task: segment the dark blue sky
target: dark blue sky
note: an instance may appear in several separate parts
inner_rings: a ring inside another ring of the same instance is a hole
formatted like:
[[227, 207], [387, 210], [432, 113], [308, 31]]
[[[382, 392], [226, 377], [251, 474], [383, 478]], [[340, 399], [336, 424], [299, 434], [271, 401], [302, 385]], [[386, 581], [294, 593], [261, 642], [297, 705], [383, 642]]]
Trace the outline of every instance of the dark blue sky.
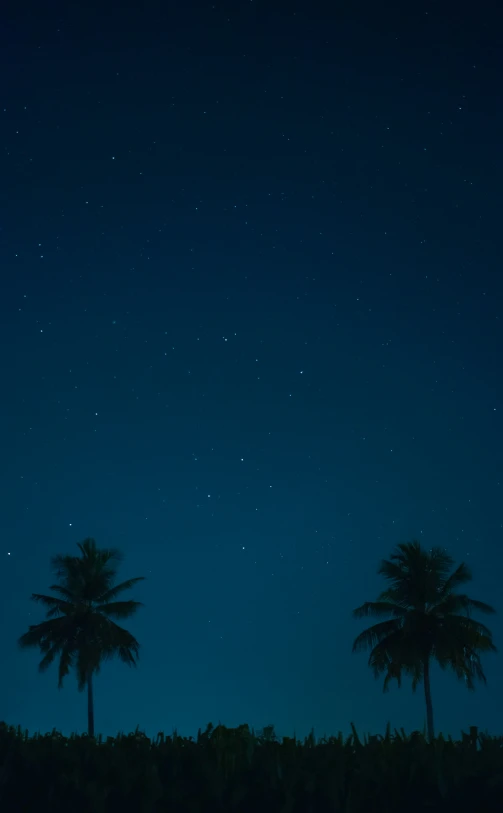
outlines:
[[[424, 2], [384, 7], [348, 3], [329, 13], [327, 3], [189, 2], [145, 4], [141, 14], [108, 2], [106, 10], [76, 5], [15, 11], [2, 22], [0, 305], [1, 394], [0, 719], [35, 729], [84, 730], [85, 703], [72, 676], [58, 692], [56, 670], [37, 675], [38, 654], [19, 652], [16, 638], [43, 615], [28, 597], [53, 583], [48, 560], [88, 536], [125, 552], [122, 576], [148, 576], [135, 594], [146, 606], [129, 626], [143, 645], [138, 670], [106, 665], [96, 685], [97, 729], [107, 733], [139, 727], [192, 734], [207, 723], [275, 725], [280, 733], [358, 729], [382, 732], [387, 720], [410, 731], [424, 724], [424, 699], [406, 684], [384, 696], [361, 655], [351, 655], [352, 640], [360, 630], [350, 611], [382, 588], [375, 569], [397, 542], [417, 537], [428, 547], [439, 544], [474, 568], [471, 594], [501, 609], [503, 409], [501, 375], [503, 282], [500, 238], [503, 124], [500, 97], [503, 70], [495, 45], [498, 20], [471, 7], [469, 18]], [[434, 673], [432, 688], [438, 729], [455, 734], [472, 724], [502, 733], [502, 656], [485, 660], [488, 684], [471, 696], [452, 676]], [[502, 627], [498, 616], [491, 623], [498, 646]]]

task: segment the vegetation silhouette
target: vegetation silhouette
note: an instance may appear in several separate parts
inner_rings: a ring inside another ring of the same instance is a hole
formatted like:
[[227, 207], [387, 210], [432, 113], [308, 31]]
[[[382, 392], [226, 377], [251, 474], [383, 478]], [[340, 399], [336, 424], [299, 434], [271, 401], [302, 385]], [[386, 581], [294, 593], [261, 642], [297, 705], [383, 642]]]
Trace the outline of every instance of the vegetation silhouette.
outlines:
[[43, 656], [39, 666], [40, 671], [44, 671], [58, 658], [59, 688], [63, 686], [63, 679], [75, 668], [80, 692], [87, 688], [88, 706], [88, 735], [94, 736], [93, 676], [99, 672], [102, 662], [115, 656], [128, 666], [136, 666], [140, 645], [133, 635], [114, 621], [131, 617], [142, 604], [133, 600], [120, 600], [120, 596], [145, 577], [138, 577], [116, 584], [118, 566], [122, 560], [120, 552], [114, 549], [98, 549], [94, 540], [89, 538], [78, 544], [80, 556], [58, 555], [52, 559], [52, 566], [58, 582], [49, 587], [56, 596], [32, 593], [32, 599], [47, 608], [46, 620], [31, 627], [18, 641], [22, 648], [39, 648]]
[[139, 813], [258, 813], [425, 813], [495, 813], [500, 810], [503, 793], [503, 739], [480, 734], [474, 727], [458, 741], [440, 736], [430, 744], [420, 732], [386, 731], [385, 736], [359, 737], [353, 726], [351, 735], [315, 739], [313, 733], [303, 740], [276, 736], [272, 725], [256, 734], [245, 724], [234, 729], [210, 725], [194, 739], [161, 733], [152, 740], [139, 731], [106, 739], [77, 736], [66, 738], [56, 732], [30, 737], [27, 733], [0, 724], [0, 809], [4, 812], [49, 810], [53, 813]]
[[471, 571], [463, 562], [452, 572], [454, 561], [442, 548], [423, 549], [417, 540], [397, 545], [389, 560], [382, 561], [377, 572], [389, 582], [389, 587], [383, 591], [375, 602], [366, 602], [353, 611], [354, 618], [388, 618], [361, 632], [354, 641], [353, 651], [370, 649], [369, 665], [377, 678], [384, 675], [384, 691], [388, 690], [390, 681], [395, 678], [401, 686], [402, 673], [412, 678], [413, 691], [423, 681], [426, 705], [428, 739], [434, 741], [433, 709], [430, 682], [430, 664], [435, 660], [443, 670], [451, 669], [459, 680], [463, 680], [470, 691], [474, 689], [476, 679], [486, 682], [479, 654], [496, 651], [489, 628], [470, 616], [475, 611], [490, 614], [495, 613], [494, 607], [456, 591], [472, 579]]
[[47, 608], [46, 620], [32, 627], [19, 639], [22, 647], [38, 647], [42, 654], [41, 671], [59, 659], [59, 687], [74, 668], [80, 690], [88, 690], [88, 736], [34, 735], [0, 723], [0, 810], [51, 809], [51, 813], [129, 811], [188, 813], [327, 813], [419, 813], [425, 810], [435, 813], [502, 810], [503, 787], [503, 737], [491, 737], [474, 727], [458, 741], [434, 735], [429, 666], [435, 659], [443, 669], [450, 669], [473, 690], [477, 679], [485, 681], [480, 655], [495, 650], [490, 629], [472, 618], [472, 612], [494, 613], [494, 608], [459, 591], [473, 577], [465, 563], [454, 569], [454, 560], [440, 547], [425, 551], [417, 541], [400, 544], [378, 568], [389, 584], [375, 602], [367, 602], [352, 612], [355, 618], [386, 618], [363, 632], [354, 641], [353, 650], [371, 649], [369, 663], [376, 677], [384, 676], [384, 691], [393, 678], [401, 684], [402, 675], [411, 677], [414, 690], [423, 681], [427, 711], [426, 731], [408, 734], [387, 728], [385, 735], [359, 737], [353, 724], [350, 736], [315, 738], [277, 737], [271, 725], [257, 734], [246, 725], [233, 729], [210, 725], [195, 738], [160, 733], [152, 741], [141, 732], [104, 738], [94, 736], [93, 678], [106, 659], [117, 656], [130, 667], [138, 663], [139, 642], [115, 622], [132, 616], [142, 604], [120, 597], [144, 577], [116, 583], [121, 556], [117, 550], [98, 549], [92, 538], [78, 544], [79, 556], [57, 556], [51, 561], [58, 581], [50, 589], [55, 595], [32, 594], [32, 598]]

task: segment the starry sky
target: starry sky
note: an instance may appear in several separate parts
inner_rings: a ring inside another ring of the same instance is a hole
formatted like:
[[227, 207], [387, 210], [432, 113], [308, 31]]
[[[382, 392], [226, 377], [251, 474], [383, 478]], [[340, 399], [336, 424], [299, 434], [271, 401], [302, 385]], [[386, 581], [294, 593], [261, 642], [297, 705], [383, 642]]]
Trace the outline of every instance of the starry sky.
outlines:
[[[108, 734], [135, 728], [191, 735], [207, 723], [274, 725], [281, 734], [348, 732], [352, 720], [360, 731], [382, 732], [387, 721], [409, 731], [424, 726], [424, 698], [407, 684], [383, 696], [362, 655], [351, 654], [352, 641], [361, 628], [350, 611], [380, 591], [377, 565], [398, 542], [418, 538], [428, 547], [441, 545], [474, 569], [471, 594], [502, 609], [499, 589], [503, 556], [502, 383], [503, 282], [499, 233], [502, 172], [503, 117], [499, 100], [503, 72], [496, 40], [497, 19], [473, 6], [468, 17], [442, 3], [372, 4], [227, 0], [147, 3], [140, 12], [114, 3], [32, 4], [5, 14], [1, 29], [1, 120], [0, 320], [1, 384], [0, 718], [36, 730], [85, 731], [87, 708], [72, 676], [58, 692], [56, 670], [37, 674], [38, 653], [18, 651], [17, 637], [44, 615], [28, 598], [51, 585], [50, 558], [88, 537], [124, 551], [123, 577], [146, 575], [134, 595], [146, 605], [128, 625], [143, 646], [137, 671], [115, 664], [105, 666], [95, 688], [97, 729]], [[454, 678], [434, 671], [432, 687], [437, 728], [455, 735], [472, 724], [503, 734], [502, 656], [484, 660], [489, 685], [470, 695]], [[490, 623], [498, 646], [503, 625], [497, 615]]]

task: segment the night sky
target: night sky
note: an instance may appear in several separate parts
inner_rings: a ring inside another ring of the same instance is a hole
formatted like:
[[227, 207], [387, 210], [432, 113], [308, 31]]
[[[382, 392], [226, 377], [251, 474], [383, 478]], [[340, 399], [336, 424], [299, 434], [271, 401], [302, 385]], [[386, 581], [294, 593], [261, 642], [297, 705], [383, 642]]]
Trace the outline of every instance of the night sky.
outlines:
[[[348, 732], [352, 720], [360, 731], [382, 732], [387, 722], [410, 731], [424, 726], [424, 692], [393, 686], [387, 696], [351, 643], [363, 625], [352, 620], [352, 608], [375, 598], [383, 585], [375, 570], [398, 542], [418, 538], [427, 548], [438, 544], [474, 569], [470, 594], [501, 609], [503, 396], [501, 377], [503, 282], [500, 241], [503, 131], [501, 54], [497, 50], [497, 18], [475, 4], [466, 18], [453, 4], [329, 4], [189, 0], [143, 5], [140, 13], [115, 4], [29, 4], [4, 15], [0, 32], [1, 103], [0, 337], [1, 369], [0, 719], [36, 730], [86, 730], [86, 701], [71, 675], [58, 692], [56, 668], [37, 674], [38, 652], [20, 652], [16, 639], [44, 613], [29, 597], [51, 585], [50, 556], [73, 551], [86, 536], [125, 552], [120, 576], [147, 576], [132, 595], [146, 605], [127, 625], [142, 644], [139, 669], [106, 664], [95, 686], [97, 731], [133, 730], [194, 733], [207, 723], [275, 725], [279, 734]], [[483, 659], [489, 684], [471, 694], [449, 674], [432, 672], [436, 727], [455, 736], [472, 724], [503, 734], [503, 654]], [[499, 646], [503, 622], [498, 615], [488, 621]]]

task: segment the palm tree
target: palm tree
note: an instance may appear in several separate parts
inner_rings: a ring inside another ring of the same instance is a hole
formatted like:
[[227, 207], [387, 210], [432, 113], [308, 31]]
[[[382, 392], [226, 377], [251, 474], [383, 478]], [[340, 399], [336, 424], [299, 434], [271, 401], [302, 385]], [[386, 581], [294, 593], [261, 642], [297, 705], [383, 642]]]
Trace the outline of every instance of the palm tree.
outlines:
[[133, 635], [114, 621], [131, 617], [141, 605], [138, 601], [117, 599], [120, 595], [145, 577], [138, 577], [116, 584], [117, 568], [122, 558], [120, 553], [113, 549], [98, 549], [94, 540], [89, 538], [78, 545], [80, 556], [58, 555], [52, 559], [52, 566], [58, 582], [49, 588], [57, 596], [33, 594], [32, 599], [48, 608], [45, 621], [32, 626], [18, 641], [22, 648], [38, 647], [43, 655], [38, 668], [44, 672], [54, 660], [59, 659], [59, 689], [63, 684], [63, 680], [73, 667], [76, 671], [79, 691], [83, 691], [87, 686], [88, 702], [88, 735], [94, 737], [93, 676], [99, 672], [102, 662], [116, 655], [128, 666], [137, 666], [139, 643]]
[[388, 619], [375, 624], [358, 635], [353, 644], [353, 652], [370, 648], [369, 664], [376, 678], [385, 674], [383, 691], [388, 691], [390, 679], [396, 679], [400, 687], [402, 673], [411, 677], [413, 691], [423, 681], [426, 703], [428, 736], [431, 742], [434, 736], [433, 712], [430, 683], [430, 665], [435, 659], [443, 670], [450, 668], [459, 679], [464, 681], [469, 690], [473, 690], [475, 678], [487, 682], [478, 654], [495, 650], [490, 629], [471, 617], [473, 610], [492, 615], [495, 611], [490, 605], [470, 598], [457, 590], [472, 579], [471, 571], [463, 562], [451, 573], [455, 561], [441, 548], [423, 549], [418, 541], [398, 545], [388, 560], [383, 560], [377, 572], [389, 582], [389, 587], [380, 594], [376, 602], [367, 602], [353, 611], [355, 619], [371, 617]]

